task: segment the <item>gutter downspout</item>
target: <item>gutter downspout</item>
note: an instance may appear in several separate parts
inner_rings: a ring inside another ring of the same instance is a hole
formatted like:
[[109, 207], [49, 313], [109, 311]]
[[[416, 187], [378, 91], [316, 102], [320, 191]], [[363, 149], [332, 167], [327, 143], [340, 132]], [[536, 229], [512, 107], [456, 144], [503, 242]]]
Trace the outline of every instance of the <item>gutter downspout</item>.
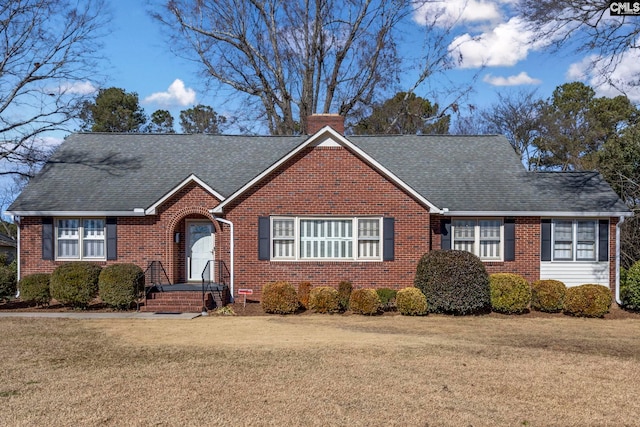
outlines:
[[620, 238], [621, 232], [621, 226], [625, 220], [625, 216], [620, 216], [617, 224], [616, 225], [616, 231], [615, 238], [616, 236], [615, 248], [616, 252], [615, 261], [615, 297], [616, 303], [620, 306], [622, 306], [622, 302], [620, 296], [620, 262], [621, 256], [620, 252], [621, 246]]
[[232, 222], [228, 220], [213, 216], [215, 217], [213, 218], [221, 223], [226, 224], [230, 226], [230, 286], [230, 298], [231, 302], [234, 302], [234, 226]]
[[[20, 273], [20, 256], [21, 252], [20, 247], [21, 242], [20, 235], [20, 216], [14, 216], [13, 219], [17, 229], [17, 238], [16, 261], [17, 266], [16, 279], [18, 284], [21, 278]], [[20, 298], [20, 290], [18, 286], [17, 288], [15, 298]]]

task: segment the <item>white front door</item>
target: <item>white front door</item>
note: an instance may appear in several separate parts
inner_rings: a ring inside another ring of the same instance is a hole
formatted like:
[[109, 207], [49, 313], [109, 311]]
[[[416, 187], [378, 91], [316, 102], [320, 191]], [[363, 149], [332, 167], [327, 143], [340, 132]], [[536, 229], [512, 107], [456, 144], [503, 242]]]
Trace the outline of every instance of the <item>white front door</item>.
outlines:
[[[215, 243], [213, 228], [213, 224], [209, 222], [187, 222], [187, 270], [188, 281], [201, 281], [203, 272], [208, 261], [214, 261]], [[214, 263], [210, 262], [210, 277], [205, 279], [211, 280], [214, 276]]]

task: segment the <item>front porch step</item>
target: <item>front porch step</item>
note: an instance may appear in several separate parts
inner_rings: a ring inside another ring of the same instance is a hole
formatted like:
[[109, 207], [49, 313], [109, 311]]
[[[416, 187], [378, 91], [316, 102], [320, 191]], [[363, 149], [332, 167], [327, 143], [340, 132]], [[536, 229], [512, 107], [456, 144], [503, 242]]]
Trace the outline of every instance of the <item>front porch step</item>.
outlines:
[[[146, 312], [174, 312], [197, 313], [202, 312], [202, 293], [190, 291], [174, 291], [172, 292], [152, 292], [147, 297], [146, 303], [139, 310]], [[210, 291], [205, 294], [205, 306], [208, 311], [220, 306]]]

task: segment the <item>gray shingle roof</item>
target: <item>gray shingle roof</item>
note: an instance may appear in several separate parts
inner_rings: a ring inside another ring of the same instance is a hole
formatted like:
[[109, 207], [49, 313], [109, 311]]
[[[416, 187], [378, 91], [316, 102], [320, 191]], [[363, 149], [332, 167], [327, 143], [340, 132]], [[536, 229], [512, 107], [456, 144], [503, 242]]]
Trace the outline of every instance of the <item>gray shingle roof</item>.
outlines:
[[[131, 211], [135, 208], [148, 208], [193, 173], [223, 196], [228, 197], [307, 140], [308, 136], [280, 137], [199, 135], [107, 134], [73, 134], [65, 141], [37, 177], [33, 179], [8, 210], [13, 211]], [[352, 136], [347, 139], [436, 206], [454, 211], [499, 212], [629, 212], [599, 174], [592, 172], [554, 173], [527, 173], [507, 140], [500, 136], [414, 136]]]

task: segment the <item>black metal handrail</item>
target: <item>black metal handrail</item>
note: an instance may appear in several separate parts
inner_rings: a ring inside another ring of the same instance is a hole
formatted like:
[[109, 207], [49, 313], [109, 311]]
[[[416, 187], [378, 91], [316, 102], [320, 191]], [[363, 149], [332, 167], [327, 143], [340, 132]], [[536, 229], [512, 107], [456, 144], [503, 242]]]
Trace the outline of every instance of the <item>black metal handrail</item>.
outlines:
[[[145, 305], [148, 297], [148, 294], [155, 288], [161, 287], [163, 285], [171, 285], [171, 282], [165, 269], [161, 262], [162, 261], [151, 261], [142, 274], [142, 280], [138, 283], [142, 282], [143, 284], [141, 291], [144, 297]], [[139, 297], [137, 304], [137, 308], [139, 311], [140, 299]]]
[[216, 269], [215, 271], [217, 279], [216, 283], [224, 286], [228, 286], [228, 282], [230, 278], [230, 274], [229, 270], [223, 260], [208, 260], [203, 270], [201, 275], [202, 281], [202, 313], [206, 312], [206, 306], [205, 299], [207, 288], [212, 284], [211, 273], [211, 269], [212, 263], [215, 263]]

